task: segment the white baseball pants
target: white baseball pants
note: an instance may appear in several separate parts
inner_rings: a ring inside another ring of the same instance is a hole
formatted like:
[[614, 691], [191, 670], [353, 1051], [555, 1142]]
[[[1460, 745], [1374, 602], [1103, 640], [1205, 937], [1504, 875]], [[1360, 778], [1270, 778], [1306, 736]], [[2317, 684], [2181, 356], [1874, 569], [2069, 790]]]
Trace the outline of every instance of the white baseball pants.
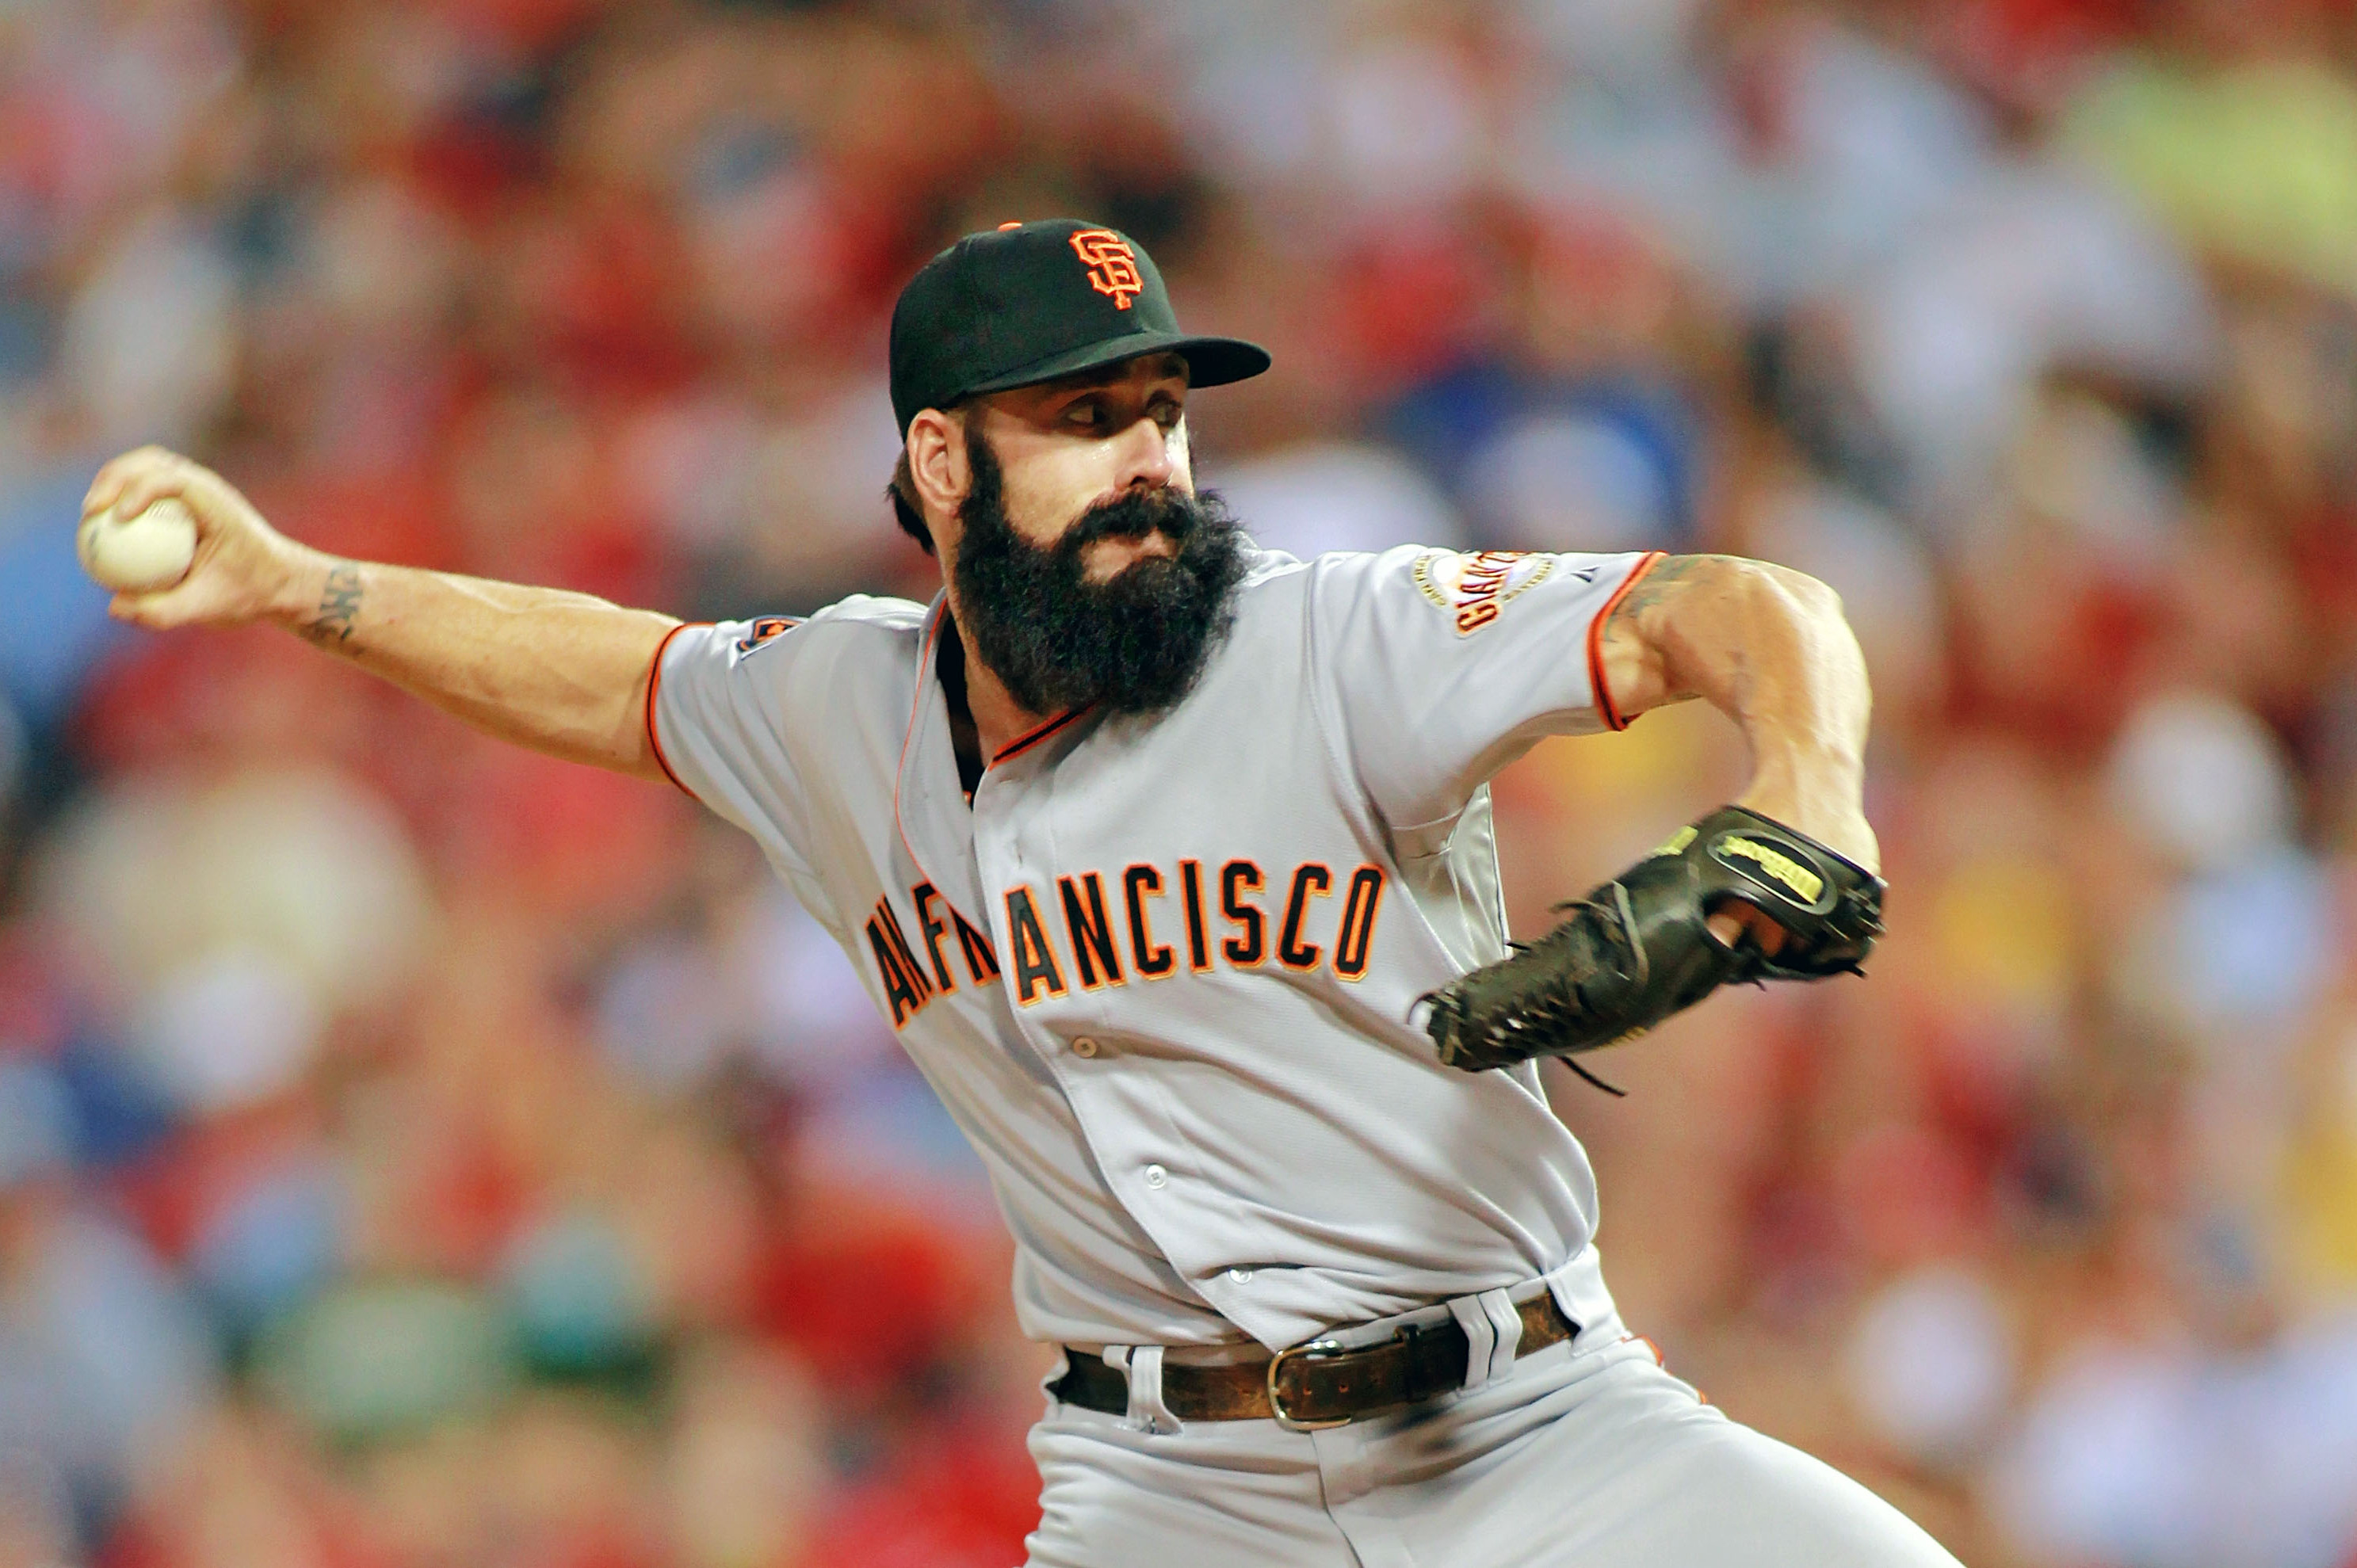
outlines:
[[1028, 1441], [1042, 1477], [1043, 1521], [1028, 1541], [1030, 1568], [1189, 1568], [1197, 1564], [1313, 1568], [1959, 1568], [1953, 1557], [1898, 1510], [1829, 1466], [1730, 1420], [1663, 1369], [1643, 1341], [1609, 1339], [1592, 1348], [1587, 1335], [1519, 1359], [1502, 1378], [1408, 1411], [1316, 1433], [1289, 1432], [1268, 1420], [1195, 1423], [1169, 1431], [1053, 1402]]

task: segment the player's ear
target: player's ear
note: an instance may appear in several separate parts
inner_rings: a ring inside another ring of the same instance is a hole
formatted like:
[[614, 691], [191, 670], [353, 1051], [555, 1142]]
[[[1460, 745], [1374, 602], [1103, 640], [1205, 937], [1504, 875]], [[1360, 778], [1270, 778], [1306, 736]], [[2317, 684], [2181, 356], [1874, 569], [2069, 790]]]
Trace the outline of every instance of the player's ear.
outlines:
[[905, 440], [910, 478], [929, 517], [953, 516], [965, 496], [971, 477], [962, 429], [956, 414], [931, 408], [915, 415]]

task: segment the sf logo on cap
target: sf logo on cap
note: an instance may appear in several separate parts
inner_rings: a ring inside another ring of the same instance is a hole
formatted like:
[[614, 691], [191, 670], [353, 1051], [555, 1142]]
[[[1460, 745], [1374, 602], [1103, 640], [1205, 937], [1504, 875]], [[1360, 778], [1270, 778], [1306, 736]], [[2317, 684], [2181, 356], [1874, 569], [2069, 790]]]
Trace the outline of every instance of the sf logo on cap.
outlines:
[[1119, 235], [1108, 230], [1083, 230], [1071, 236], [1071, 246], [1086, 266], [1092, 285], [1099, 292], [1112, 297], [1119, 309], [1130, 309], [1133, 295], [1144, 291], [1145, 285], [1131, 245]]

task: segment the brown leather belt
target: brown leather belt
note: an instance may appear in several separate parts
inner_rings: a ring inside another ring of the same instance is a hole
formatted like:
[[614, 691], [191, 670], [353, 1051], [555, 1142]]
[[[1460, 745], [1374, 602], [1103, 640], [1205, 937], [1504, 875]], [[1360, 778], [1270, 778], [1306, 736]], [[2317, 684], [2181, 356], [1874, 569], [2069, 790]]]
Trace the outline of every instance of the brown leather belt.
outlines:
[[[1228, 1364], [1191, 1365], [1165, 1361], [1161, 1371], [1163, 1403], [1178, 1422], [1273, 1418], [1297, 1430], [1334, 1426], [1425, 1401], [1464, 1386], [1470, 1344], [1454, 1318], [1433, 1324], [1404, 1327], [1389, 1340], [1347, 1350], [1322, 1340], [1292, 1347], [1272, 1358]], [[1125, 1414], [1129, 1408], [1127, 1374], [1092, 1353], [1067, 1348], [1068, 1369], [1048, 1391], [1061, 1402], [1106, 1413]], [[1524, 1354], [1573, 1337], [1577, 1331], [1546, 1292], [1516, 1305], [1523, 1325], [1517, 1353]]]

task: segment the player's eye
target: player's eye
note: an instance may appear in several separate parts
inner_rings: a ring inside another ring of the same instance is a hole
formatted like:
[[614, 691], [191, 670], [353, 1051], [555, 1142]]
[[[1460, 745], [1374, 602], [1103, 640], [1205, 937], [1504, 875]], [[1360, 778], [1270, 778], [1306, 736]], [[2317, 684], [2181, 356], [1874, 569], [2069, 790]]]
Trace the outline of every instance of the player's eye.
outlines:
[[1175, 399], [1161, 397], [1155, 400], [1148, 409], [1148, 415], [1166, 432], [1175, 428], [1183, 416], [1183, 410]]
[[1069, 406], [1065, 412], [1066, 422], [1084, 429], [1098, 429], [1105, 423], [1105, 412], [1102, 403], [1093, 398], [1081, 400]]

